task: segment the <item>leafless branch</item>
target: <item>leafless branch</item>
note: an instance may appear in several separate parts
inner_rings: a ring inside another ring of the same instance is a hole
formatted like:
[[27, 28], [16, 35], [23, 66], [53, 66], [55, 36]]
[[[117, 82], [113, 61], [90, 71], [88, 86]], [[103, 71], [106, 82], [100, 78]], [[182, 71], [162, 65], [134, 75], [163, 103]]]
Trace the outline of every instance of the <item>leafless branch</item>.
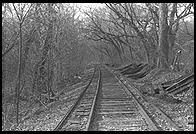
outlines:
[[20, 18], [18, 11], [15, 6], [13, 2], [13, 6], [17, 16], [19, 21], [20, 24], [22, 19], [23, 18]]

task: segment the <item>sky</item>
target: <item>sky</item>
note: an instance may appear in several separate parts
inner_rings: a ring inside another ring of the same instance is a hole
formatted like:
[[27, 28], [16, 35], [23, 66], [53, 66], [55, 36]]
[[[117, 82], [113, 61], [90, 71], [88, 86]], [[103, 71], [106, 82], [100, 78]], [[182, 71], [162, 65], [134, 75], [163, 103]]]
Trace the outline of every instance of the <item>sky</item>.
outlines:
[[[104, 3], [73, 3], [75, 5], [81, 8], [82, 9], [85, 10], [85, 9], [88, 9], [88, 7], [92, 7], [92, 8], [104, 7], [105, 5]], [[194, 20], [192, 19], [193, 15], [189, 15], [189, 16], [185, 17], [185, 20], [191, 21], [190, 20]], [[79, 13], [80, 16], [84, 16], [83, 15]], [[180, 11], [180, 12], [182, 12]], [[190, 17], [191, 16], [191, 17]]]
[[[103, 7], [106, 5], [103, 3], [69, 3], [72, 5], [79, 7], [83, 10], [88, 9], [88, 7], [94, 8]], [[194, 19], [191, 18], [193, 18], [193, 14], [192, 17], [189, 16], [184, 19], [187, 20], [189, 21]], [[79, 13], [80, 16], [83, 17], [83, 14]], [[12, 9], [12, 6], [11, 7]], [[3, 9], [2, 10], [3, 12]]]
[[93, 7], [94, 8], [103, 6], [105, 4], [97, 3], [75, 3], [76, 5], [80, 7], [85, 9], [87, 7]]
[[[97, 8], [105, 6], [105, 4], [97, 3], [73, 3], [70, 5], [74, 4], [73, 5], [82, 9], [83, 10], [89, 9], [89, 7], [93, 8]], [[76, 19], [79, 14], [80, 18], [83, 18], [84, 16], [85, 15], [79, 12], [78, 13], [77, 15], [76, 13]]]

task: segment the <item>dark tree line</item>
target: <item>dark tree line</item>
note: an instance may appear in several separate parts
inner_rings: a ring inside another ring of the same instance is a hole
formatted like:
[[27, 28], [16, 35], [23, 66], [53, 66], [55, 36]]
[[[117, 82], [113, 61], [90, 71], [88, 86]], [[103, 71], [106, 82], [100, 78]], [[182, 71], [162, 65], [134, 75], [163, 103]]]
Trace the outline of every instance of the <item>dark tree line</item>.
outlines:
[[[142, 4], [134, 3], [106, 3], [104, 8], [94, 10], [92, 9], [84, 12], [88, 17], [88, 26], [86, 29], [88, 32], [87, 37], [93, 40], [98, 41], [102, 41], [106, 43], [106, 46], [111, 46], [115, 48], [119, 55], [122, 60], [128, 56], [122, 56], [125, 54], [125, 50], [129, 50], [132, 62], [136, 58], [132, 55], [136, 55], [136, 57], [141, 57], [141, 53], [146, 55], [145, 57], [147, 62], [152, 65], [164, 69], [174, 68], [174, 64], [176, 53], [173, 49], [177, 46], [176, 41], [176, 36], [178, 32], [183, 19], [188, 16], [194, 14], [194, 4], [192, 3], [181, 4], [175, 3], [159, 3], [161, 4], [151, 3]], [[100, 47], [102, 54], [110, 56], [110, 51], [107, 47]], [[186, 32], [191, 36], [188, 31]]]
[[[52, 99], [57, 93], [61, 84], [65, 85], [76, 79], [73, 76], [82, 74], [87, 64], [93, 60], [92, 53], [87, 45], [89, 42], [84, 39], [81, 32], [81, 28], [83, 23], [76, 15], [78, 9], [70, 4], [48, 3], [3, 3], [2, 6], [2, 81], [3, 86], [2, 90], [3, 94], [2, 98], [3, 100], [3, 110], [7, 118], [8, 112], [5, 111], [10, 106], [9, 114], [16, 118], [16, 123], [20, 122], [21, 113], [24, 113], [24, 105], [22, 101], [26, 101], [34, 103], [38, 102], [43, 106], [47, 108]], [[9, 118], [5, 119], [9, 121]], [[14, 103], [15, 109], [13, 106]]]

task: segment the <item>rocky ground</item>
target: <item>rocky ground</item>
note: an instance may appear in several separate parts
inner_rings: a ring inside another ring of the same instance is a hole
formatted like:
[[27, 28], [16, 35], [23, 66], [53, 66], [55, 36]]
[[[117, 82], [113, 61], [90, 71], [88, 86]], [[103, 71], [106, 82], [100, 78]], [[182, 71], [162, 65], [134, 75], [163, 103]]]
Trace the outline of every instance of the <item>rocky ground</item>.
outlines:
[[[16, 116], [15, 108], [13, 104], [6, 104], [6, 106], [4, 106], [4, 110], [6, 107], [6, 111], [10, 113], [5, 116], [4, 115], [6, 114], [2, 114], [2, 131], [52, 131], [55, 127], [60, 121], [67, 112], [68, 110], [73, 104], [78, 97], [78, 96], [84, 88], [90, 79], [92, 75], [88, 73], [83, 75], [80, 82], [72, 84], [68, 86], [61, 86], [61, 89], [59, 89], [59, 93], [58, 98], [57, 100], [45, 106], [44, 106], [38, 102], [28, 100], [30, 101], [27, 102], [26, 100], [22, 101], [21, 99], [20, 104], [20, 113], [19, 111], [20, 122], [18, 126], [16, 126]], [[63, 90], [65, 89], [66, 91]]]
[[[29, 108], [27, 113], [22, 106], [26, 106], [26, 102], [24, 101], [21, 102], [21, 108], [19, 109], [23, 109], [24, 113], [20, 111], [21, 115], [21, 119], [20, 123], [18, 127], [14, 124], [15, 120], [15, 117], [11, 118], [7, 117], [6, 119], [2, 116], [2, 121], [4, 124], [2, 128], [3, 131], [11, 131], [9, 130], [16, 131], [16, 130], [23, 131], [52, 131], [55, 127], [60, 121], [63, 117], [63, 116], [68, 110], [74, 102], [78, 95], [82, 90], [82, 88], [79, 83], [71, 92], [67, 92], [66, 94], [62, 94], [59, 98], [59, 100], [55, 102], [50, 104], [48, 107], [49, 109], [37, 103], [31, 106], [33, 108]], [[154, 96], [153, 91], [148, 91], [149, 93], [144, 95], [149, 99], [147, 100], [153, 103], [172, 118], [183, 130], [188, 131], [193, 131], [194, 129], [194, 85], [192, 88], [187, 91], [175, 96], [171, 96], [173, 97], [172, 99], [182, 100], [181, 101], [181, 103], [173, 103], [172, 104], [171, 97], [165, 97], [160, 98], [159, 95], [155, 95]], [[161, 82], [169, 81], [169, 80], [177, 78], [181, 76], [181, 74], [175, 73], [169, 73], [167, 74], [163, 74], [163, 75], [156, 78], [155, 78], [151, 84], [147, 83], [146, 84], [142, 83], [137, 83], [137, 84], [141, 91], [143, 90], [147, 90], [152, 89], [158, 85]], [[10, 111], [11, 109], [12, 105], [11, 107], [10, 105]], [[7, 109], [9, 112], [9, 107]]]
[[[154, 94], [153, 88], [154, 89], [160, 84], [158, 83], [169, 81], [173, 79], [175, 79], [181, 76], [183, 74], [175, 73], [166, 73], [153, 80], [152, 79], [152, 83], [148, 83], [142, 84], [140, 82], [140, 86], [138, 86], [140, 89], [151, 103], [153, 103], [159, 108], [163, 111], [175, 121], [183, 130], [188, 131], [194, 131], [194, 84], [189, 90], [177, 95], [173, 96], [168, 95], [162, 96], [158, 94]], [[148, 93], [143, 92], [145, 91], [148, 91]]]

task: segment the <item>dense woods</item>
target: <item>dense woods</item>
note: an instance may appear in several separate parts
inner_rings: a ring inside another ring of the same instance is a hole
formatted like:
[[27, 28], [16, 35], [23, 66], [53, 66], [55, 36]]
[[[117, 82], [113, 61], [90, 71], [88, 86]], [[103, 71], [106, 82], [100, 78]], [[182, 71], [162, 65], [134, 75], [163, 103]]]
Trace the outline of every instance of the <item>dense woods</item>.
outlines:
[[[79, 76], [83, 74], [88, 66], [93, 63], [106, 64], [117, 67], [129, 63], [147, 63], [151, 65], [151, 69], [166, 70], [181, 72], [189, 71], [194, 69], [194, 3], [188, 3], [104, 3], [101, 7], [84, 9], [78, 7], [72, 4], [46, 3], [3, 3], [2, 6], [2, 118], [5, 122], [9, 122], [13, 124], [19, 124], [21, 120], [21, 114], [24, 108], [30, 107], [33, 103], [38, 103], [43, 107], [48, 108], [48, 104], [55, 101], [58, 94], [62, 87], [76, 83], [80, 80]], [[27, 102], [21, 104], [21, 100]]]

